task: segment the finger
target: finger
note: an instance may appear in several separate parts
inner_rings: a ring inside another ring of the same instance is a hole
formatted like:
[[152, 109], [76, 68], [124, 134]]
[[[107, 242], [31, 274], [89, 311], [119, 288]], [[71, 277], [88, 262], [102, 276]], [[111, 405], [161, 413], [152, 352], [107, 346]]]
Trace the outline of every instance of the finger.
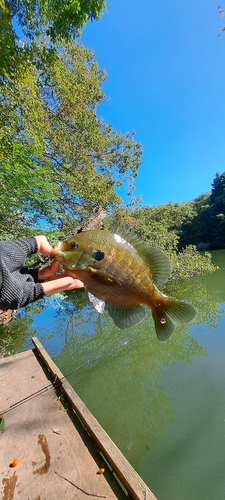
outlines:
[[79, 280], [66, 276], [61, 278], [42, 283], [44, 294], [48, 296], [49, 295], [60, 292], [60, 291], [71, 290], [77, 288], [83, 288], [84, 286], [83, 282]]
[[40, 280], [44, 280], [49, 278], [57, 273], [59, 268], [60, 263], [57, 261], [53, 261], [51, 264], [44, 268], [39, 270], [38, 275], [38, 279]]
[[[57, 279], [61, 279], [65, 277], [69, 277], [67, 273], [66, 275], [66, 272], [63, 272], [63, 273], [51, 275], [49, 277], [45, 277], [47, 278], [42, 280], [45, 281], [53, 281]], [[40, 280], [42, 279], [41, 277]]]
[[44, 255], [50, 255], [52, 251], [52, 247], [48, 241], [46, 237], [47, 236], [41, 235], [37, 235], [36, 237], [35, 235], [36, 242], [37, 240], [38, 251]]

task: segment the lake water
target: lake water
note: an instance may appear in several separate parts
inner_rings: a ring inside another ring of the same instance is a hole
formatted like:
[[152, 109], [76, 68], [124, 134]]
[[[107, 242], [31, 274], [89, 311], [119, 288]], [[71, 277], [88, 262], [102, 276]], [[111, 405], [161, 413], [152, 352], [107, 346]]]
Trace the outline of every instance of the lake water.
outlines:
[[220, 266], [220, 270], [211, 275], [181, 283], [169, 283], [165, 291], [175, 297], [192, 303], [198, 310], [197, 320], [191, 325], [178, 327], [167, 343], [159, 343], [155, 334], [150, 310], [142, 323], [126, 330], [120, 331], [106, 315], [99, 317], [93, 310], [86, 306], [81, 291], [75, 291], [68, 300], [53, 299], [30, 306], [5, 328], [4, 332], [13, 336], [13, 344], [10, 348], [10, 354], [32, 347], [31, 336], [37, 336], [82, 399], [159, 500], [224, 500], [225, 496], [225, 285], [225, 250], [213, 252], [214, 263]]

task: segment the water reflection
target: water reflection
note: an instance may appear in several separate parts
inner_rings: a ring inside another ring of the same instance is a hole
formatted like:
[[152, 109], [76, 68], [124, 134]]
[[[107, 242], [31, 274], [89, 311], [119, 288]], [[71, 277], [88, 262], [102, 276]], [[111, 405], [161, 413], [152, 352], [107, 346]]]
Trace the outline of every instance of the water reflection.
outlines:
[[177, 329], [173, 337], [165, 344], [160, 344], [156, 337], [150, 312], [144, 322], [134, 328], [122, 332], [113, 324], [110, 318], [104, 317], [97, 321], [92, 320], [93, 329], [91, 334], [86, 331], [76, 328], [80, 321], [79, 315], [71, 317], [67, 324], [67, 335], [65, 345], [56, 361], [71, 383], [93, 413], [124, 453], [137, 469], [143, 455], [143, 451], [150, 449], [160, 436], [164, 434], [174, 421], [174, 412], [171, 406], [171, 401], [166, 395], [160, 381], [160, 377], [163, 366], [173, 366], [176, 360], [184, 360], [190, 364], [193, 356], [207, 356], [206, 349], [200, 345], [196, 339], [188, 335], [188, 327], [183, 325]]
[[[10, 335], [15, 335], [14, 352], [30, 347], [30, 336], [37, 335], [75, 389], [128, 459], [149, 485], [160, 500], [185, 500], [191, 498], [203, 500], [213, 481], [209, 471], [214, 469], [215, 482], [225, 458], [225, 448], [222, 444], [221, 435], [225, 417], [224, 392], [224, 382], [225, 320], [223, 303], [225, 299], [224, 261], [225, 251], [215, 253], [215, 263], [224, 268], [212, 275], [182, 283], [169, 283], [165, 291], [176, 298], [192, 303], [199, 310], [196, 322], [192, 326], [183, 325], [177, 328], [169, 341], [164, 344], [159, 343], [156, 337], [150, 311], [142, 323], [126, 330], [120, 331], [106, 314], [99, 318], [93, 310], [86, 306], [81, 291], [68, 295], [67, 299], [46, 307], [46, 303], [38, 303], [27, 309], [26, 315], [6, 327]], [[222, 500], [221, 491], [225, 491], [224, 479], [214, 486], [214, 500]]]

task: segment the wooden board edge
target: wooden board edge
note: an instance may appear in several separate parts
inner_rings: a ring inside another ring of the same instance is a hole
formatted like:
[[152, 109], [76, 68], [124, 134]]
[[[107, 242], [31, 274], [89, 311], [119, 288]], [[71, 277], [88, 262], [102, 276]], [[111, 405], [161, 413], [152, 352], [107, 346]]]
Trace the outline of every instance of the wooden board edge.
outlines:
[[155, 496], [125, 457], [96, 419], [92, 414], [66, 379], [40, 342], [35, 336], [32, 340], [36, 350], [53, 377], [60, 383], [60, 387], [62, 391], [68, 399], [73, 409], [92, 438], [108, 462], [115, 473], [130, 495], [135, 500], [157, 500]]

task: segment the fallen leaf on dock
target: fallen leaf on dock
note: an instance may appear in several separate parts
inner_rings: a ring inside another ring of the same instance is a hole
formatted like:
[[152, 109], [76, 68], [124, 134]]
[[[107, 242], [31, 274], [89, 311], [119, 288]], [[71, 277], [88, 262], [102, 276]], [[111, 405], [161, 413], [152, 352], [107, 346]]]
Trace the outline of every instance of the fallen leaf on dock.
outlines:
[[52, 428], [53, 433], [55, 433], [59, 435], [61, 435], [61, 431], [57, 429], [54, 429]]
[[61, 404], [60, 410], [64, 412], [65, 412], [68, 410], [63, 406]]
[[0, 417], [0, 431], [2, 431], [4, 429], [5, 425], [5, 421], [3, 417]]

